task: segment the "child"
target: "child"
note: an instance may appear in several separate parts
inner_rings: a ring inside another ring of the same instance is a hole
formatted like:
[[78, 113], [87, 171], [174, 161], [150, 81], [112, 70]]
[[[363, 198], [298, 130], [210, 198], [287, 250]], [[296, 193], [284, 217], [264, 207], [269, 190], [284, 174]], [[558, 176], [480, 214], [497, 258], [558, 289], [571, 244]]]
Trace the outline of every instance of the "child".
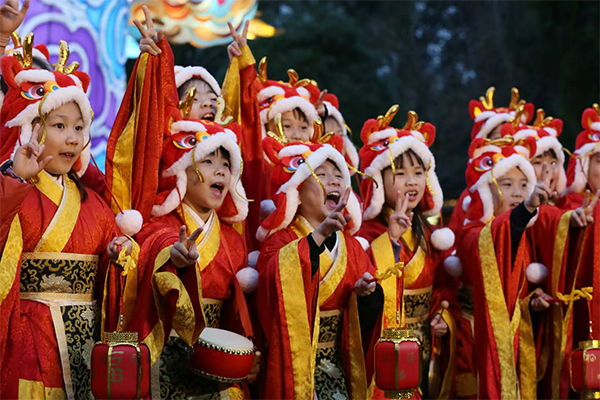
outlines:
[[258, 263], [259, 281], [256, 296], [259, 318], [269, 346], [263, 398], [307, 399], [314, 396], [318, 398], [366, 398], [366, 379], [356, 295], [362, 300], [372, 297], [376, 286], [375, 282], [368, 283], [373, 270], [366, 254], [357, 240], [351, 236], [360, 226], [360, 209], [357, 199], [350, 195], [350, 178], [343, 156], [328, 144], [289, 142], [283, 133], [279, 132], [263, 142], [270, 161], [274, 164], [271, 183], [274, 187], [276, 211], [264, 220], [257, 234], [264, 241]]
[[[151, 348], [152, 363], [160, 374], [153, 384], [153, 397], [167, 398], [193, 396], [244, 396], [239, 385], [221, 384], [195, 375], [187, 364], [188, 347], [195, 343], [204, 326], [238, 330], [252, 336], [251, 329], [242, 315], [242, 328], [236, 325], [236, 309], [246, 310], [242, 294], [237, 304], [235, 293], [241, 290], [235, 276], [246, 264], [246, 247], [237, 224], [245, 219], [248, 211], [244, 190], [239, 180], [241, 169], [241, 156], [237, 141], [240, 127], [233, 123], [226, 128], [219, 125], [222, 116], [217, 113], [214, 121], [189, 119], [194, 97], [190, 94], [176, 109], [177, 95], [174, 74], [156, 74], [156, 71], [173, 70], [173, 57], [165, 38], [155, 44], [161, 51], [157, 57], [142, 53], [132, 76], [137, 76], [139, 66], [144, 66], [145, 74], [155, 80], [139, 75], [144, 84], [140, 96], [159, 85], [163, 99], [154, 99], [157, 103], [143, 104], [150, 110], [138, 109], [131, 113], [131, 104], [137, 104], [134, 85], [130, 84], [108, 144], [107, 159], [109, 163], [123, 158], [131, 150], [121, 144], [129, 141], [128, 120], [135, 119], [142, 131], [135, 132], [137, 147], [129, 163], [106, 171], [113, 188], [121, 184], [114, 178], [133, 167], [142, 169], [145, 179], [133, 182], [127, 193], [137, 195], [131, 205], [139, 210], [148, 221], [137, 235], [140, 244], [139, 291], [134, 309], [124, 316], [124, 327], [139, 333], [140, 338]], [[148, 30], [136, 23], [146, 41], [156, 41], [148, 11], [144, 6]], [[158, 151], [148, 152], [158, 143], [162, 143]], [[153, 174], [158, 181], [158, 187], [151, 185]], [[160, 118], [152, 124], [150, 118]]]
[[[389, 126], [399, 107], [393, 106], [386, 115], [366, 121], [360, 134], [364, 144], [359, 153], [364, 173], [373, 180], [364, 179], [361, 188], [364, 201], [363, 224], [359, 235], [369, 241], [371, 258], [381, 275], [400, 261], [405, 263], [404, 288], [402, 300], [408, 322], [407, 328], [413, 330], [422, 342], [422, 365], [428, 366], [433, 348], [433, 337], [443, 337], [453, 325], [452, 317], [447, 313], [440, 315], [442, 300], [452, 301], [453, 291], [450, 279], [444, 270], [439, 268], [440, 263], [439, 250], [446, 250], [453, 244], [454, 236], [449, 229], [436, 230], [426, 222], [426, 217], [438, 214], [443, 203], [442, 192], [435, 173], [435, 160], [429, 149], [435, 138], [435, 127], [429, 123], [418, 122], [417, 114], [413, 111], [409, 112], [409, 120], [401, 130]], [[380, 283], [386, 296], [381, 329], [396, 327], [397, 293], [403, 291], [398, 279], [388, 279]], [[427, 368], [422, 368], [425, 375], [422, 379], [420, 388], [426, 398], [428, 393]], [[449, 393], [452, 371], [450, 367], [442, 391]], [[374, 387], [373, 398], [384, 398], [383, 391]]]
[[[530, 357], [534, 352], [534, 335], [530, 310], [538, 312], [548, 309], [550, 296], [540, 290], [530, 291], [525, 284], [525, 268], [533, 257], [533, 246], [529, 245], [526, 236], [549, 243], [543, 250], [552, 252], [564, 245], [565, 238], [558, 235], [563, 224], [576, 224], [576, 220], [568, 215], [564, 218], [554, 207], [542, 206], [557, 194], [550, 189], [551, 167], [545, 164], [542, 171], [543, 181], [536, 184], [535, 172], [528, 160], [530, 154], [535, 154], [535, 140], [532, 136], [518, 142], [509, 136], [494, 141], [477, 139], [471, 145], [467, 180], [472, 201], [466, 213], [467, 223], [458, 240], [458, 254], [465, 269], [462, 275], [464, 286], [472, 288], [475, 320], [474, 331], [474, 352], [477, 356], [479, 398], [522, 397], [527, 398], [536, 396], [536, 371], [535, 358]], [[537, 231], [530, 235], [529, 230]], [[523, 235], [527, 229], [528, 235]]]
[[[77, 70], [77, 63], [66, 66], [67, 58], [59, 60], [54, 71], [36, 70], [31, 67], [31, 47], [27, 46], [19, 56], [7, 56], [2, 59], [3, 76], [9, 88], [0, 116], [0, 133], [3, 144], [17, 149], [1, 167], [0, 190], [2, 206], [2, 253], [0, 269], [6, 278], [0, 284], [0, 381], [0, 398], [87, 398], [91, 396], [89, 378], [91, 349], [100, 336], [100, 303], [104, 301], [102, 315], [112, 316], [117, 299], [111, 296], [115, 291], [104, 284], [109, 268], [109, 261], [117, 259], [121, 246], [131, 246], [126, 237], [113, 238], [119, 234], [112, 212], [97, 194], [84, 188], [78, 180], [78, 174], [86, 169], [92, 111], [85, 92], [89, 84], [89, 76]], [[61, 54], [69, 55], [66, 43], [61, 41]]]

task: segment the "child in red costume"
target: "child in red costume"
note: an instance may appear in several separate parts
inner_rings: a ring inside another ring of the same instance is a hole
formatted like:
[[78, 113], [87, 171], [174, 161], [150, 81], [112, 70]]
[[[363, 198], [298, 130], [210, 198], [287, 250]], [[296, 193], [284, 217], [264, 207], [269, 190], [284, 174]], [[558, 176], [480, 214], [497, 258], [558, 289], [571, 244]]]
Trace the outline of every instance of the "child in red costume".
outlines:
[[276, 211], [264, 220], [257, 234], [264, 241], [257, 267], [259, 271], [259, 282], [256, 299], [259, 316], [269, 346], [263, 394], [267, 399], [316, 398], [365, 398], [367, 387], [358, 313], [361, 304], [377, 295], [374, 282], [368, 283], [374, 271], [360, 243], [351, 236], [361, 225], [360, 207], [355, 197], [350, 195], [350, 178], [343, 156], [329, 144], [290, 142], [280, 129], [264, 141], [265, 152], [274, 165], [272, 179]]
[[120, 234], [111, 211], [97, 194], [84, 188], [77, 177], [87, 168], [92, 112], [86, 93], [89, 84], [89, 76], [77, 70], [78, 63], [67, 64], [69, 51], [66, 42], [60, 42], [61, 53], [67, 56], [58, 62], [54, 72], [32, 68], [33, 34], [24, 38], [25, 44], [21, 51], [2, 58], [2, 74], [9, 88], [0, 115], [0, 139], [9, 153], [9, 159], [1, 166], [0, 185], [2, 254], [0, 268], [4, 277], [0, 285], [0, 398], [87, 398], [91, 395], [89, 382], [91, 349], [100, 336], [100, 316], [115, 317], [115, 287], [104, 284], [118, 273], [111, 267], [110, 260], [117, 260], [121, 246], [132, 247], [126, 237], [113, 238]]
[[[363, 224], [358, 235], [366, 239], [370, 245], [369, 254], [380, 275], [400, 261], [405, 264], [403, 301], [408, 323], [407, 328], [413, 330], [422, 342], [422, 365], [428, 366], [433, 348], [433, 336], [442, 338], [454, 324], [449, 312], [439, 316], [441, 300], [452, 300], [453, 290], [450, 278], [440, 264], [439, 250], [447, 250], [454, 243], [454, 234], [448, 229], [436, 230], [426, 222], [426, 217], [438, 214], [443, 203], [442, 192], [435, 173], [435, 160], [429, 149], [435, 138], [435, 127], [429, 123], [419, 122], [416, 112], [410, 111], [408, 115], [409, 120], [401, 130], [389, 125], [399, 109], [394, 105], [385, 115], [366, 121], [360, 134], [364, 144], [359, 152], [364, 173], [372, 179], [363, 179], [361, 190], [364, 201]], [[385, 298], [381, 329], [396, 326], [397, 292], [401, 290], [398, 279], [392, 277], [381, 282]], [[449, 394], [453, 372], [450, 366], [442, 390], [446, 398]], [[373, 398], [384, 398], [384, 393], [373, 384], [369, 395]], [[422, 377], [421, 392], [428, 396], [428, 378]], [[449, 345], [455, 341], [452, 331], [446, 338]], [[448, 347], [452, 356], [449, 363], [453, 363], [454, 345]], [[367, 359], [372, 371], [372, 357], [369, 353]], [[421, 370], [427, 377], [427, 367]]]

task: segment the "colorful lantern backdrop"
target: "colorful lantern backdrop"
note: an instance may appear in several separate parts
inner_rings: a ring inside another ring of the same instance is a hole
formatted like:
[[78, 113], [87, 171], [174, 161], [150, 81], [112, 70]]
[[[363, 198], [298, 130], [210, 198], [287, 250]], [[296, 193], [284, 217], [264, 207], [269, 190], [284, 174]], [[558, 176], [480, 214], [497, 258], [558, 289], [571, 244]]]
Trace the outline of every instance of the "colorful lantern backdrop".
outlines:
[[177, 44], [190, 43], [197, 47], [207, 47], [228, 44], [231, 40], [226, 21], [232, 21], [237, 28], [247, 20], [251, 20], [250, 37], [269, 36], [275, 34], [275, 29], [255, 18], [258, 0], [167, 0], [152, 1], [104, 0], [33, 0], [25, 19], [18, 32], [23, 37], [30, 32], [34, 32], [35, 44], [46, 43], [51, 55], [51, 63], [56, 63], [58, 56], [58, 45], [60, 40], [68, 41], [71, 53], [70, 61], [79, 61], [80, 69], [91, 76], [91, 83], [88, 94], [95, 114], [95, 119], [92, 129], [92, 152], [100, 168], [104, 169], [106, 142], [127, 84], [126, 64], [128, 57], [137, 57], [137, 45], [130, 34], [139, 35], [133, 26], [127, 25], [133, 17], [140, 17], [142, 3], [148, 4], [157, 21], [156, 26], [165, 29], [171, 42]]

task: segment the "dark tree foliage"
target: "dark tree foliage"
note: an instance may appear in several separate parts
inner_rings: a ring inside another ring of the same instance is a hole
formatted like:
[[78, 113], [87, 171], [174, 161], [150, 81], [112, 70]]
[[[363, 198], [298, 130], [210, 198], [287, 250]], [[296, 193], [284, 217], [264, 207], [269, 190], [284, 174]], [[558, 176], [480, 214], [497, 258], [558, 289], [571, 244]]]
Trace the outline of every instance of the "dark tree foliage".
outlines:
[[[472, 124], [468, 111], [468, 101], [480, 97], [490, 85], [496, 87], [495, 104], [508, 105], [511, 87], [518, 86], [522, 98], [546, 110], [547, 115], [560, 118], [565, 122], [561, 141], [566, 148], [573, 149], [576, 135], [581, 131], [580, 118], [583, 109], [600, 100], [599, 3], [578, 1], [463, 1], [414, 2], [392, 1], [261, 1], [259, 5], [263, 20], [285, 31], [280, 36], [252, 41], [250, 45], [256, 58], [268, 56], [268, 73], [270, 78], [287, 79], [286, 70], [294, 67], [300, 76], [313, 79], [339, 97], [343, 115], [354, 132], [353, 140], [360, 147], [360, 130], [365, 120], [384, 113], [393, 104], [399, 104], [401, 110], [393, 124], [403, 126], [407, 110], [416, 110], [421, 120], [432, 122], [437, 127], [437, 138], [432, 149], [436, 157], [438, 174], [447, 199], [456, 198], [464, 187], [464, 174]], [[228, 62], [225, 47], [200, 50], [189, 46], [175, 46], [175, 62], [184, 65], [204, 65], [220, 80], [224, 77]]]

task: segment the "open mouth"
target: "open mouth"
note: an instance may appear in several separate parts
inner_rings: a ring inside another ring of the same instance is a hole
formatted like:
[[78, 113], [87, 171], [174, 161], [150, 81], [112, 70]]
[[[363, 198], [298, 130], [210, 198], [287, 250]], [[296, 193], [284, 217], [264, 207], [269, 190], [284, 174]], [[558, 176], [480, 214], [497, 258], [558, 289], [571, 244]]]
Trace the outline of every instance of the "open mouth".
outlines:
[[405, 193], [409, 196], [409, 201], [415, 201], [417, 199], [418, 195], [418, 191], [414, 190], [412, 190]]
[[341, 198], [341, 194], [339, 192], [335, 191], [327, 194], [326, 199], [326, 204], [331, 208], [335, 208], [338, 204]]
[[223, 195], [224, 187], [225, 187], [223, 183], [219, 182], [216, 182], [210, 185], [210, 189], [213, 195], [217, 197], [221, 197]]
[[214, 121], [215, 117], [215, 114], [211, 112], [204, 114], [201, 119], [207, 120]]
[[521, 202], [514, 202], [510, 204], [510, 207], [513, 208], [517, 207], [520, 203]]
[[61, 158], [67, 161], [73, 161], [75, 158], [75, 153], [73, 152], [62, 152], [58, 154]]

